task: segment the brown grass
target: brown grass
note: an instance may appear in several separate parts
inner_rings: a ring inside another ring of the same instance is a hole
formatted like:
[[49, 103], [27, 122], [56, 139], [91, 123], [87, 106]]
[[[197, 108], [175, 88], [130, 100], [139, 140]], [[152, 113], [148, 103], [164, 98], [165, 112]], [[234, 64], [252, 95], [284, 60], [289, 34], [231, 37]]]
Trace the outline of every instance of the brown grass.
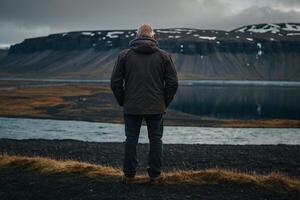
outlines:
[[122, 175], [120, 170], [112, 167], [97, 165], [90, 164], [88, 163], [71, 160], [56, 160], [48, 158], [42, 157], [37, 157], [15, 156], [11, 156], [4, 154], [0, 156], [0, 169], [14, 167], [25, 169], [34, 170], [44, 174], [63, 173], [77, 173], [81, 175], [93, 178], [96, 178], [100, 180], [106, 178], [113, 179], [117, 178]]
[[75, 96], [88, 95], [93, 94], [97, 92], [110, 92], [110, 88], [107, 86], [95, 86], [91, 85], [87, 86], [80, 86], [64, 85], [60, 85], [58, 86], [36, 87], [18, 88], [13, 90], [9, 90], [4, 92], [0, 92], [0, 97], [4, 96], [8, 97], [13, 96], [23, 97], [42, 96]]
[[73, 102], [68, 102], [63, 100], [63, 97], [78, 96], [84, 96], [93, 94], [99, 92], [105, 93], [110, 92], [110, 88], [106, 86], [50, 86], [46, 87], [42, 87], [20, 88], [3, 92], [0, 92], [0, 116], [26, 116], [39, 117], [48, 116], [46, 109], [58, 105], [71, 106]]
[[[211, 168], [211, 169], [192, 171], [185, 171], [179, 170], [168, 172], [164, 174], [165, 180], [159, 184], [189, 184], [193, 185], [210, 184], [223, 184], [230, 183], [243, 185], [247, 184], [277, 192], [286, 192], [293, 191], [300, 192], [300, 180], [298, 179], [285, 176], [279, 173], [271, 173], [267, 175], [261, 175], [253, 173], [245, 173], [232, 170], [228, 170], [216, 168]], [[68, 174], [75, 174], [87, 177], [101, 181], [121, 181], [122, 173], [121, 169], [82, 162], [71, 160], [58, 160], [42, 157], [12, 156], [13, 155], [2, 154], [0, 157], [0, 170], [6, 168], [19, 168], [29, 170], [33, 170], [43, 174], [51, 174], [55, 173]], [[146, 174], [140, 174], [136, 177], [135, 184], [146, 183], [148, 179]]]
[[0, 97], [0, 114], [3, 115], [9, 115], [22, 116], [23, 114], [27, 116], [29, 115], [34, 116], [40, 116], [44, 114], [42, 110], [36, 109], [34, 108], [42, 107], [46, 107], [55, 106], [61, 104], [66, 104], [61, 97], [54, 97], [48, 96], [50, 97], [46, 97], [40, 96], [42, 97], [34, 97], [23, 99], [12, 99], [5, 97]]

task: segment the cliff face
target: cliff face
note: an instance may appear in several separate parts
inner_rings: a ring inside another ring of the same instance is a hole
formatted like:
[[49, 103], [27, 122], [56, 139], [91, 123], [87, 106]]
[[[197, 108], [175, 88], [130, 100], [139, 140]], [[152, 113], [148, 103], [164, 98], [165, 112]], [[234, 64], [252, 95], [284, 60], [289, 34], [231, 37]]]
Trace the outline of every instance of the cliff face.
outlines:
[[[185, 79], [246, 79], [269, 80], [300, 80], [300, 24], [292, 23], [287, 24], [263, 24], [246, 26], [231, 31], [205, 30], [182, 28], [159, 29], [155, 30], [157, 39], [161, 48], [165, 49], [171, 53], [179, 73], [180, 78]], [[102, 30], [100, 31], [94, 31], [72, 32], [49, 35], [50, 36], [29, 39], [25, 39], [22, 43], [14, 45], [10, 48], [8, 55], [0, 60], [0, 76], [47, 77], [80, 78], [97, 78], [108, 79], [110, 75], [116, 57], [119, 51], [128, 47], [128, 42], [135, 37], [135, 30]]]

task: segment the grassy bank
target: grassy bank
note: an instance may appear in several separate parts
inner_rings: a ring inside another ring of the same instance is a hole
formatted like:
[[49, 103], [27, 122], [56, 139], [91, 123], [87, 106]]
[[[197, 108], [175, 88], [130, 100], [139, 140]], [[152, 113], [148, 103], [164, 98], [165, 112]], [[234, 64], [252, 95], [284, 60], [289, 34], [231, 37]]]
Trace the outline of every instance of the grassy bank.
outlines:
[[[159, 184], [168, 185], [172, 185], [176, 184], [183, 185], [204, 185], [227, 184], [250, 185], [259, 188], [268, 190], [277, 193], [296, 192], [300, 192], [300, 180], [282, 175], [279, 173], [274, 172], [267, 175], [261, 175], [253, 173], [244, 173], [233, 170], [228, 170], [216, 168], [209, 169], [193, 171], [193, 170], [186, 171], [180, 170], [165, 172], [165, 180]], [[71, 160], [58, 160], [42, 157], [14, 156], [3, 154], [0, 157], [0, 170], [17, 168], [16, 169], [32, 170], [45, 175], [54, 174], [69, 174], [86, 177], [98, 181], [104, 181], [117, 182], [121, 180], [122, 174], [121, 170], [119, 168], [115, 168], [108, 166], [97, 165], [88, 163]], [[135, 184], [142, 184], [148, 181], [146, 174], [139, 174], [136, 179]]]

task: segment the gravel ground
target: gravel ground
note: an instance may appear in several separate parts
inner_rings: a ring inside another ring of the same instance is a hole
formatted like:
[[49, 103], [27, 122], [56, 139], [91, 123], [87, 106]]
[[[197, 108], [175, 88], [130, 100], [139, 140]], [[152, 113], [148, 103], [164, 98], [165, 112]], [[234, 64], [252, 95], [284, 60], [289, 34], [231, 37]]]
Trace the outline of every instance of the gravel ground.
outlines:
[[[287, 193], [277, 193], [261, 188], [252, 185], [228, 183], [212, 184], [207, 184], [195, 186], [185, 184], [183, 185], [152, 185], [147, 183], [143, 184], [126, 185], [116, 182], [101, 182], [78, 176], [57, 174], [53, 175], [43, 175], [33, 171], [15, 168], [0, 169], [0, 199], [11, 200], [24, 200], [28, 199], [32, 200], [69, 199], [77, 200], [82, 199], [92, 199], [135, 200], [139, 199], [148, 200], [160, 199], [169, 200], [195, 199], [242, 200], [254, 199], [259, 200], [298, 200], [300, 195], [299, 192], [292, 191]], [[201, 169], [218, 166], [223, 168], [236, 169], [243, 171], [255, 171], [258, 173], [267, 173], [271, 171], [278, 171], [285, 174], [299, 178], [300, 176], [300, 146], [282, 145], [194, 145], [166, 144], [164, 147], [164, 171], [175, 169]], [[0, 152], [4, 153], [13, 154], [35, 156], [45, 156], [57, 159], [71, 159], [121, 167], [122, 163], [123, 147], [123, 143], [106, 143], [86, 142], [71, 140], [44, 140], [38, 139], [22, 140], [0, 139]], [[139, 144], [138, 148], [139, 162], [139, 171], [143, 171], [147, 165], [147, 156], [148, 144]]]

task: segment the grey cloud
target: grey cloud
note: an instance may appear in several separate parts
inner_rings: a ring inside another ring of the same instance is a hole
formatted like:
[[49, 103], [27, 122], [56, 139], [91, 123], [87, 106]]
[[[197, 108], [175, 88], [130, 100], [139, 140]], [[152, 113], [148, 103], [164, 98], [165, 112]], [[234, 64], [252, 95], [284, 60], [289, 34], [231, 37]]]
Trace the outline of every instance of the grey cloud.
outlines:
[[[300, 0], [254, 0], [250, 1], [236, 0], [0, 0], [0, 43], [12, 43], [19, 42], [28, 37], [33, 37], [58, 32], [81, 30], [114, 29], [127, 29], [135, 28], [142, 23], [149, 23], [153, 25], [157, 28], [176, 27], [191, 27], [200, 28], [223, 29], [229, 30], [244, 25], [265, 22], [275, 22], [288, 21], [299, 22]], [[285, 10], [281, 10], [282, 6]]]
[[0, 8], [0, 19], [17, 23], [25, 26], [34, 24], [41, 25], [55, 26], [59, 28], [86, 28], [90, 27], [111, 28], [115, 28], [119, 27], [124, 28], [131, 24], [136, 24], [142, 19], [156, 22], [165, 21], [168, 16], [172, 16], [168, 20], [179, 21], [182, 16], [178, 16], [181, 10], [182, 0], [173, 2], [173, 0], [166, 0], [162, 1], [158, 0], [145, 1], [137, 0], [112, 0], [108, 1], [102, 0], [50, 0], [25, 0], [21, 1], [15, 0], [2, 0]]
[[238, 27], [245, 25], [255, 24], [262, 23], [271, 23], [269, 22], [276, 23], [297, 22], [299, 22], [300, 18], [300, 14], [299, 12], [291, 11], [283, 11], [266, 7], [260, 7], [254, 6], [247, 9], [235, 16], [229, 17], [228, 19], [224, 20], [224, 27], [232, 25]]

